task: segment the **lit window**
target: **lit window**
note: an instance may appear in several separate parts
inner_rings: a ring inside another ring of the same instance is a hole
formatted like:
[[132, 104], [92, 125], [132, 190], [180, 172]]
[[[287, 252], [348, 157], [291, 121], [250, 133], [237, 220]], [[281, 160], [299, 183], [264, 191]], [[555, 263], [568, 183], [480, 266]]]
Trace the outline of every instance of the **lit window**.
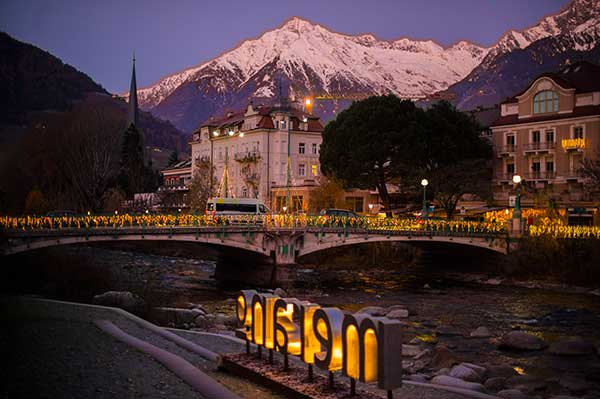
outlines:
[[281, 130], [285, 130], [286, 128], [286, 121], [282, 121], [284, 120], [280, 121], [280, 128]]
[[535, 95], [533, 104], [534, 104], [533, 114], [554, 112], [558, 112], [558, 95], [553, 91], [541, 91]]
[[317, 176], [318, 174], [318, 165], [314, 164], [311, 165], [311, 170], [312, 176]]
[[306, 165], [304, 164], [299, 164], [298, 171], [298, 175], [301, 176], [305, 176], [306, 170]]
[[305, 154], [305, 143], [299, 143], [299, 154]]

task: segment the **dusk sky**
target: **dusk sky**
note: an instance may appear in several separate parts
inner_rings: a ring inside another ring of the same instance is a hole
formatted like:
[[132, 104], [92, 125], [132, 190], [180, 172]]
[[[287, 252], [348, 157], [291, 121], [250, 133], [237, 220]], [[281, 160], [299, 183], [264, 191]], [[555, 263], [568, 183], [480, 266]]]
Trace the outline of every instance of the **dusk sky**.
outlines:
[[49, 1], [45, 0], [3, 0], [0, 4], [0, 29], [20, 40], [28, 42], [48, 51], [89, 75], [111, 92], [120, 93], [128, 90], [131, 53], [136, 50], [138, 87], [143, 87], [153, 83], [162, 77], [208, 60], [234, 47], [242, 40], [259, 36], [262, 32], [275, 28], [292, 16], [304, 17], [338, 32], [353, 34], [370, 32], [382, 39], [392, 40], [404, 36], [415, 39], [432, 39], [445, 46], [464, 38], [486, 47], [492, 44], [508, 29], [520, 30], [533, 24], [545, 15], [559, 11], [569, 0], [425, 0], [413, 1], [399, 0], [365, 1], [339, 0], [310, 0], [296, 1], [270, 0], [202, 1], [180, 0], [170, 2], [153, 0], [140, 1], [96, 0]]

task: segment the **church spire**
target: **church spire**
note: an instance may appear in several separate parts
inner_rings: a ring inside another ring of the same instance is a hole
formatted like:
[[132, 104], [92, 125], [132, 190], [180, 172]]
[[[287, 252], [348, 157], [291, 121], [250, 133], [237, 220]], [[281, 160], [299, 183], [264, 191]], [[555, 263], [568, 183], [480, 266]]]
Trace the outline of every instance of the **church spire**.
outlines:
[[132, 62], [132, 69], [131, 82], [129, 96], [129, 108], [128, 113], [127, 126], [133, 125], [139, 128], [138, 121], [138, 106], [137, 89], [135, 67], [135, 54], [134, 52]]

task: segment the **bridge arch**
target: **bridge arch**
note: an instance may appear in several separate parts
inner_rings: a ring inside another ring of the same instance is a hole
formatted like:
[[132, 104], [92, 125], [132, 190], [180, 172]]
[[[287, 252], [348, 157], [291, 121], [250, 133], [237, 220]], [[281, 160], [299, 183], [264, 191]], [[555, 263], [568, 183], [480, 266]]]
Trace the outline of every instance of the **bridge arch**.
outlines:
[[[297, 251], [297, 257], [302, 257], [313, 253], [332, 248], [376, 242], [394, 242], [417, 243], [442, 243], [475, 247], [481, 248], [503, 254], [508, 254], [508, 244], [506, 239], [497, 238], [475, 237], [432, 236], [405, 236], [393, 235], [389, 236], [381, 235], [351, 235], [343, 239], [337, 237], [333, 240], [324, 240], [312, 239], [304, 242], [303, 247]], [[308, 234], [304, 237], [310, 237]]]
[[20, 253], [48, 247], [89, 243], [98, 242], [121, 242], [142, 241], [189, 242], [210, 245], [223, 248], [231, 247], [252, 252], [266, 256], [270, 256], [270, 250], [268, 246], [265, 247], [264, 242], [260, 240], [261, 246], [254, 243], [245, 242], [238, 240], [220, 238], [211, 236], [188, 234], [150, 234], [146, 235], [136, 234], [126, 234], [115, 236], [108, 235], [74, 236], [37, 238], [28, 242], [24, 241], [4, 249], [4, 255], [8, 255]]

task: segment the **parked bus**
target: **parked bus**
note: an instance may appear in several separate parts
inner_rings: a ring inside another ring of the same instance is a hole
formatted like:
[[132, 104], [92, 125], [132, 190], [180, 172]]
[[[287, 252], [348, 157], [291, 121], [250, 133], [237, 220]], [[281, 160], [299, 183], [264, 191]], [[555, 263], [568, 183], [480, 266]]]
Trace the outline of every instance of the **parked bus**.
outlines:
[[259, 199], [247, 198], [210, 198], [207, 202], [206, 213], [212, 215], [263, 215], [269, 212], [269, 210], [264, 203], [262, 203]]

